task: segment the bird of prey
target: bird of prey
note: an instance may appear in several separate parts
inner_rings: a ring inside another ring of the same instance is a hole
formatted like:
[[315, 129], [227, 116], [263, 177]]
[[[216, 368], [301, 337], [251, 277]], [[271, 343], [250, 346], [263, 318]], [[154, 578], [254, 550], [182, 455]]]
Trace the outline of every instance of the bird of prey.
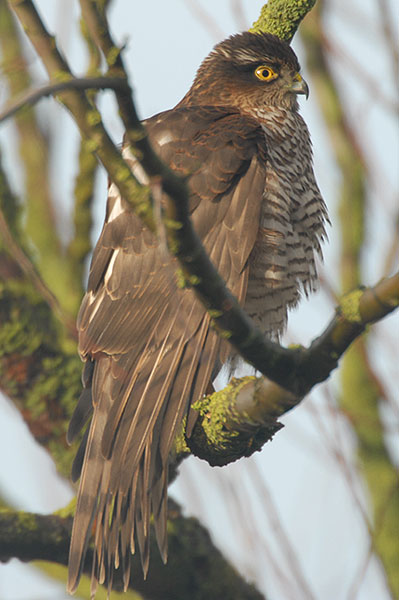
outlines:
[[[94, 529], [93, 596], [98, 582], [111, 586], [114, 569], [121, 568], [126, 588], [129, 582], [131, 555], [138, 544], [145, 575], [148, 569], [150, 519], [152, 514], [156, 537], [163, 561], [167, 558], [166, 516], [169, 453], [184, 416], [193, 412], [191, 404], [201, 398], [218, 369], [234, 354], [232, 348], [212, 329], [209, 315], [190, 288], [180, 289], [176, 275], [177, 261], [167, 253], [157, 237], [143, 225], [113, 183], [109, 188], [105, 222], [92, 258], [87, 292], [81, 305], [78, 321], [80, 355], [85, 362], [82, 394], [71, 421], [68, 436], [69, 442], [91, 418], [73, 466], [73, 479], [81, 478], [70, 550], [68, 591], [75, 591], [81, 574], [88, 544]], [[266, 336], [277, 338], [286, 325], [287, 309], [296, 306], [301, 293], [313, 290], [316, 282], [315, 256], [325, 233], [326, 209], [313, 173], [311, 143], [307, 127], [298, 111], [297, 94], [309, 94], [295, 53], [290, 46], [273, 35], [244, 32], [219, 43], [202, 63], [190, 89], [176, 107], [144, 121], [152, 146], [171, 169], [187, 179], [189, 190], [189, 207], [193, 224], [208, 254], [232, 293]], [[122, 152], [137, 179], [146, 184], [147, 176], [125, 144]]]

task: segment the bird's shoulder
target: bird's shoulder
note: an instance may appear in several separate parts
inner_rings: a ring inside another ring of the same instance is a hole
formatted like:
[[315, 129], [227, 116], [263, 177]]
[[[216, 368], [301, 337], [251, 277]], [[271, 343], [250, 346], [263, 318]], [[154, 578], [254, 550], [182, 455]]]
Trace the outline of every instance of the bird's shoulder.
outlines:
[[[236, 155], [239, 160], [250, 160], [256, 152], [260, 160], [265, 160], [267, 155], [266, 139], [260, 122], [249, 114], [241, 113], [236, 107], [220, 106], [196, 105], [178, 106], [173, 109], [158, 114], [144, 121], [145, 126], [152, 144], [163, 160], [170, 164], [172, 168], [178, 171], [184, 171], [187, 164], [199, 157], [203, 158], [211, 154], [224, 152], [226, 156]], [[181, 163], [175, 161], [179, 156], [186, 159]]]
[[[210, 257], [232, 291], [241, 297], [246, 279], [243, 270], [256, 239], [259, 221], [259, 213], [265, 182], [264, 135], [257, 121], [236, 111], [217, 107], [182, 107], [155, 116], [144, 123], [153, 147], [168, 166], [188, 179], [190, 211], [194, 226]], [[125, 351], [132, 343], [131, 331], [134, 323], [139, 323], [146, 327], [153, 321], [160, 302], [168, 302], [171, 310], [175, 304], [181, 307], [180, 295], [176, 295], [175, 261], [159, 248], [159, 240], [142, 223], [119, 193], [115, 185], [110, 184], [105, 222], [92, 257], [87, 293], [82, 303], [78, 321], [80, 333], [80, 350], [83, 355], [105, 351], [109, 354]], [[126, 144], [123, 153], [135, 176], [140, 178], [144, 172]], [[151, 309], [143, 313], [137, 300], [145, 291]], [[187, 302], [191, 306], [191, 296]]]

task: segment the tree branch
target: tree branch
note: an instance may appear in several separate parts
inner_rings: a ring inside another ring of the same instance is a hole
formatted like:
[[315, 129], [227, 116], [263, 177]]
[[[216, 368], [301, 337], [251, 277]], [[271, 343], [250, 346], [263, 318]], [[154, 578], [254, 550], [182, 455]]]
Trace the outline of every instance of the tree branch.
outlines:
[[39, 273], [30, 259], [24, 252], [16, 242], [9, 228], [3, 213], [0, 207], [0, 238], [3, 242], [7, 252], [10, 255], [10, 259], [15, 262], [25, 275], [63, 324], [71, 337], [77, 340], [77, 332], [75, 323], [67, 313], [63, 309], [55, 296], [43, 280]]
[[260, 17], [253, 25], [250, 31], [255, 32], [267, 32], [273, 34], [289, 43], [298, 29], [299, 25], [308, 12], [312, 9], [317, 0], [270, 0], [262, 7]]
[[[129, 588], [137, 591], [152, 600], [188, 600], [202, 600], [206, 597], [210, 600], [264, 600], [264, 596], [242, 578], [234, 568], [230, 566], [213, 544], [208, 533], [195, 518], [183, 518], [179, 505], [169, 500], [168, 533], [170, 557], [167, 565], [163, 565], [156, 548], [155, 535], [151, 537], [151, 567], [147, 581], [143, 580], [138, 554], [132, 557], [132, 573]], [[44, 560], [67, 566], [69, 545], [73, 517], [59, 514], [41, 515], [5, 509], [0, 509], [0, 562], [5, 562], [14, 557], [23, 561]], [[93, 556], [91, 547], [85, 559], [84, 572], [90, 576]], [[123, 590], [122, 578], [116, 569], [113, 590]]]
[[316, 384], [326, 380], [338, 364], [339, 360], [353, 341], [365, 331], [366, 327], [389, 314], [399, 306], [399, 273], [390, 278], [384, 279], [372, 288], [358, 289], [344, 296], [336, 310], [336, 314], [321, 335], [313, 341], [308, 349], [302, 348], [297, 350], [297, 360], [294, 373], [287, 373], [286, 377], [297, 385], [297, 393], [293, 394], [286, 389], [290, 383], [282, 387], [263, 377], [245, 377], [240, 380], [233, 379], [225, 389], [197, 402], [195, 406], [199, 411], [202, 418], [198, 419], [191, 437], [186, 442], [191, 452], [213, 465], [224, 465], [259, 450], [282, 427], [277, 418], [298, 404], [302, 399]]
[[[75, 90], [68, 90], [59, 94], [58, 98], [71, 113], [79, 128], [83, 137], [89, 141], [91, 149], [97, 156], [104, 166], [113, 182], [117, 185], [122, 195], [133, 208], [151, 231], [155, 231], [155, 226], [152, 215], [149, 189], [138, 184], [120, 153], [103, 126], [99, 112], [83, 93]], [[66, 61], [59, 52], [54, 39], [46, 30], [31, 0], [8, 0], [10, 6], [14, 11], [26, 33], [41, 59], [51, 79], [62, 81], [74, 79]]]
[[73, 454], [77, 449], [78, 442], [69, 450], [66, 441], [66, 430], [81, 390], [81, 362], [76, 353], [76, 345], [68, 352], [65, 336], [49, 306], [28, 280], [11, 278], [0, 282], [0, 388], [16, 405], [28, 426], [33, 437], [50, 452], [59, 472], [69, 478]]
[[[21, 179], [25, 182], [23, 197], [25, 211], [24, 220], [25, 240], [30, 243], [24, 245], [25, 252], [29, 252], [34, 259], [44, 281], [52, 287], [52, 291], [69, 314], [74, 314], [78, 300], [72, 296], [73, 279], [65, 264], [62, 247], [57, 233], [52, 191], [49, 182], [50, 155], [49, 154], [50, 140], [47, 134], [43, 132], [35, 111], [28, 108], [18, 114], [15, 120], [17, 136], [17, 148]], [[6, 2], [0, 2], [0, 43], [3, 71], [7, 81], [10, 95], [15, 97], [31, 85], [30, 66], [25, 58], [23, 45], [14, 16]]]
[[57, 95], [60, 92], [70, 90], [112, 89], [113, 90], [126, 89], [127, 83], [125, 79], [118, 77], [101, 76], [89, 77], [80, 78], [76, 77], [66, 81], [51, 81], [36, 89], [24, 92], [17, 97], [13, 99], [0, 115], [0, 122], [4, 121], [9, 118], [26, 106], [32, 106], [44, 97]]

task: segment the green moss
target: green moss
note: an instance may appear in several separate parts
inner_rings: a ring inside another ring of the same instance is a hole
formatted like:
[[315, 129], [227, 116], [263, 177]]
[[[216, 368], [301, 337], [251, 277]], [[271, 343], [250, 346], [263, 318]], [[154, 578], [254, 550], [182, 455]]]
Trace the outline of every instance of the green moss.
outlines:
[[72, 413], [81, 390], [81, 362], [74, 346], [72, 355], [66, 352], [64, 346], [65, 335], [61, 327], [54, 318], [49, 307], [28, 282], [9, 280], [0, 283], [0, 375], [1, 385], [21, 411], [35, 439], [49, 450], [57, 465], [58, 470], [65, 475], [69, 474], [73, 451], [67, 451], [65, 436], [68, 420]]
[[199, 412], [200, 416], [187, 443], [192, 453], [196, 456], [204, 459], [212, 466], [223, 466], [243, 457], [252, 455], [256, 451], [260, 449], [283, 426], [274, 419], [269, 425], [256, 423], [241, 409], [236, 411], [236, 401], [238, 394], [242, 393], [244, 387], [249, 385], [253, 388], [258, 379], [252, 375], [238, 379], [232, 379], [228, 385], [222, 390], [204, 398], [194, 404], [193, 408]]
[[[171, 254], [174, 256], [178, 255], [181, 246], [179, 242], [176, 238], [169, 235], [168, 240], [168, 248]], [[187, 281], [185, 275], [183, 274], [184, 279], [185, 283], [184, 287], [187, 287]]]
[[87, 123], [90, 125], [96, 125], [101, 122], [101, 116], [98, 110], [94, 109], [91, 109], [86, 115]]
[[187, 286], [187, 282], [183, 271], [181, 268], [177, 268], [175, 272], [176, 280], [177, 287], [180, 289], [185, 289]]
[[190, 449], [187, 444], [185, 434], [187, 417], [186, 416], [183, 420], [179, 431], [175, 438], [174, 445], [174, 451], [176, 455], [190, 453]]
[[223, 313], [221, 310], [215, 309], [208, 309], [208, 313], [212, 319], [216, 319], [223, 315]]
[[253, 25], [250, 31], [254, 33], [258, 33], [265, 32], [273, 34], [283, 40], [290, 42], [302, 20], [315, 4], [316, 0], [269, 0], [269, 2], [263, 6], [260, 17]]
[[234, 408], [235, 398], [243, 386], [247, 384], [248, 378], [245, 377], [240, 379], [233, 378], [229, 384], [222, 390], [204, 398], [196, 402], [192, 407], [199, 412], [202, 419], [202, 426], [207, 437], [208, 443], [223, 449], [227, 448], [233, 438], [237, 437], [237, 431], [230, 431], [225, 426], [227, 419], [234, 419]]
[[131, 191], [132, 192], [131, 197], [134, 198], [133, 206], [136, 214], [141, 217], [147, 221], [152, 214], [151, 197], [149, 188], [147, 187], [132, 186]]
[[201, 278], [196, 275], [192, 274], [194, 275], [190, 275], [188, 279], [190, 286], [198, 286], [201, 282], [202, 281]]
[[232, 336], [232, 332], [230, 330], [226, 330], [220, 327], [220, 326], [216, 320], [215, 319], [211, 319], [211, 326], [215, 328], [217, 331], [220, 337], [224, 339], [228, 339]]
[[99, 148], [99, 144], [98, 140], [94, 139], [91, 139], [86, 141], [86, 150], [89, 152], [95, 153], [98, 149]]
[[[52, 75], [52, 77], [55, 81], [60, 82], [64, 82], [69, 81], [73, 79], [73, 76], [69, 72], [62, 70], [58, 70], [60, 71], [54, 71]], [[53, 47], [56, 48], [56, 44], [54, 36], [53, 38], [52, 36], [51, 41]]]
[[355, 290], [350, 293], [343, 296], [340, 302], [340, 311], [346, 320], [350, 322], [360, 323], [362, 320], [359, 309], [360, 305], [360, 301], [363, 295], [363, 290]]
[[49, 308], [40, 295], [30, 285], [18, 280], [10, 280], [0, 283], [0, 357], [6, 355], [17, 353], [22, 356], [29, 356], [40, 347], [43, 341], [51, 346], [57, 334], [56, 324], [49, 319]]
[[107, 63], [109, 66], [113, 66], [118, 59], [119, 56], [121, 51], [118, 47], [115, 46], [111, 48], [111, 49], [107, 54], [106, 59]]
[[0, 514], [8, 517], [12, 515], [12, 528], [15, 533], [19, 535], [23, 534], [28, 531], [35, 531], [37, 528], [37, 522], [34, 513], [27, 513], [23, 511], [19, 511], [17, 512], [12, 509], [8, 508], [0, 508]]
[[18, 513], [18, 519], [16, 525], [22, 532], [29, 531], [33, 531], [37, 529], [37, 522], [33, 513], [26, 513], [22, 511]]
[[129, 178], [131, 174], [131, 173], [128, 167], [126, 166], [123, 166], [119, 167], [116, 174], [117, 178], [118, 181], [123, 182], [127, 181]]
[[169, 218], [165, 218], [164, 221], [164, 223], [166, 227], [174, 230], [178, 230], [182, 229], [183, 225], [181, 222]]

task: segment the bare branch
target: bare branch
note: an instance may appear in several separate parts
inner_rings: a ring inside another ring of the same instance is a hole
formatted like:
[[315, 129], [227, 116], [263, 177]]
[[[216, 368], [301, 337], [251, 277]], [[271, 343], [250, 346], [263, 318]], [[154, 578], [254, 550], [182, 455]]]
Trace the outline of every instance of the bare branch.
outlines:
[[223, 39], [224, 34], [218, 24], [216, 19], [208, 12], [205, 9], [201, 4], [195, 1], [189, 0], [185, 0], [186, 7], [192, 14], [195, 20], [197, 20], [202, 23], [204, 29], [208, 32], [212, 39], [217, 39], [215, 40]]
[[391, 6], [387, 0], [378, 0], [381, 27], [383, 34], [382, 38], [386, 45], [392, 69], [392, 81], [396, 90], [399, 71], [399, 47], [397, 41], [397, 36], [392, 25], [395, 21], [394, 16], [391, 10]]
[[[246, 582], [226, 561], [221, 554], [214, 546], [207, 531], [194, 518], [185, 518], [181, 515], [180, 508], [176, 503], [169, 501], [169, 524], [168, 533], [171, 558], [166, 566], [152, 547], [152, 568], [147, 579], [143, 580], [139, 558], [136, 554], [132, 559], [132, 574], [129, 587], [154, 600], [162, 600], [166, 598], [200, 600], [204, 598], [232, 600], [239, 598], [243, 600], [265, 600], [264, 596], [252, 585]], [[27, 561], [40, 559], [64, 565], [68, 563], [68, 552], [72, 521], [72, 516], [50, 515], [43, 515], [0, 509], [0, 535], [1, 541], [0, 562], [5, 562], [14, 557]], [[122, 591], [123, 585], [120, 569], [115, 572], [113, 589]], [[84, 572], [90, 575], [92, 566], [92, 549], [88, 550], [86, 557]], [[156, 545], [153, 534], [151, 544]]]
[[13, 116], [18, 111], [27, 106], [32, 106], [44, 97], [50, 96], [54, 96], [60, 92], [67, 90], [111, 89], [116, 90], [124, 90], [128, 87], [126, 80], [121, 78], [104, 76], [105, 77], [93, 77], [75, 78], [65, 81], [51, 81], [37, 89], [28, 91], [13, 99], [9, 106], [0, 114], [0, 123]]
[[[113, 182], [117, 185], [122, 195], [133, 208], [151, 231], [155, 229], [151, 210], [149, 190], [138, 184], [120, 153], [102, 124], [100, 114], [83, 93], [76, 90], [67, 90], [59, 94], [59, 99], [72, 114], [83, 136], [90, 142], [92, 150], [103, 164]], [[51, 78], [65, 81], [74, 79], [66, 61], [59, 52], [53, 39], [45, 28], [31, 0], [9, 0], [9, 4], [15, 13], [36, 50]]]

